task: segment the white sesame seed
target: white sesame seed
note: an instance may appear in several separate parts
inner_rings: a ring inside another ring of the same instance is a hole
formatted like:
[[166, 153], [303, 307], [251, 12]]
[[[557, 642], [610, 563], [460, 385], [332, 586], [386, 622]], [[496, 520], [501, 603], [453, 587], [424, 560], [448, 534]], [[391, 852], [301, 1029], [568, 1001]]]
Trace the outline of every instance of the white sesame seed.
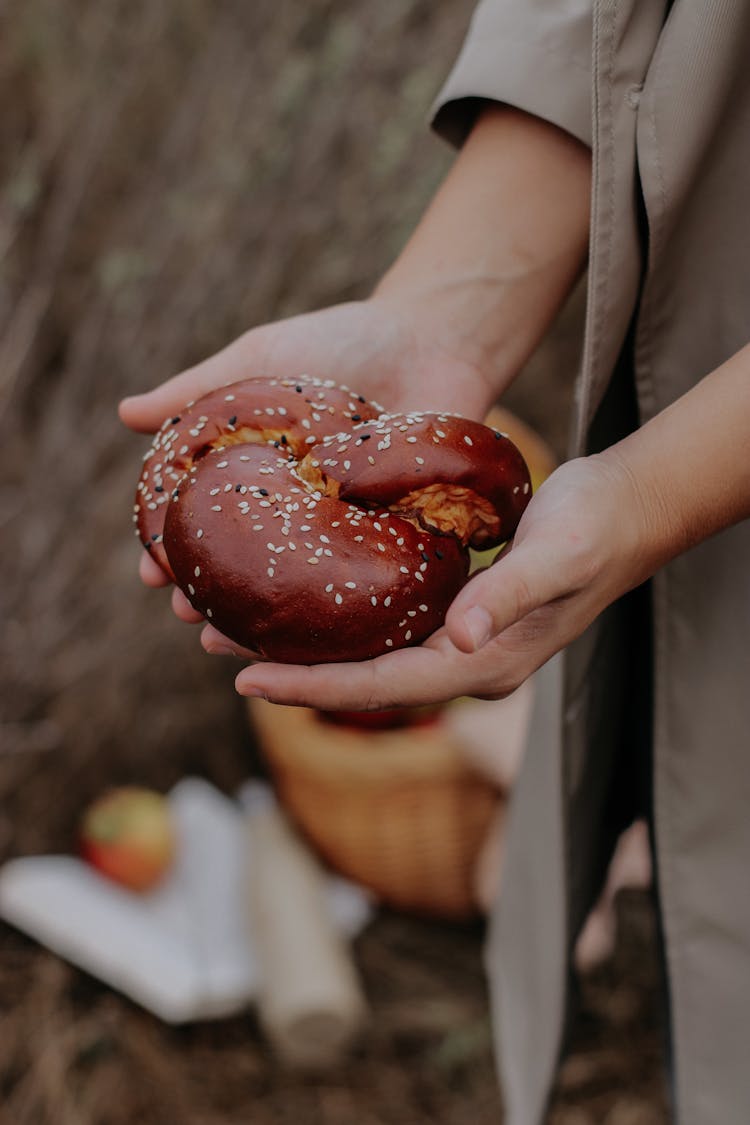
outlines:
[[200, 577], [201, 571], [200, 566], [196, 566], [194, 570], [194, 574], [195, 578]]
[[384, 644], [388, 647], [392, 647], [394, 642], [390, 639], [386, 639]]
[[210, 510], [217, 512], [221, 512], [223, 508], [219, 505], [213, 505]]
[[341, 605], [343, 601], [343, 597], [340, 593], [336, 593], [335, 598], [335, 600], [336, 604]]
[[420, 604], [418, 608], [422, 612], [427, 612], [429, 607], [425, 604]]
[[471, 438], [467, 435], [464, 435], [463, 441], [469, 446], [473, 446], [473, 442]]
[[356, 589], [356, 583], [352, 581], [348, 581], [345, 583], [345, 587], [349, 589]]
[[188, 584], [188, 590], [190, 595], [193, 596], [195, 595], [195, 589], [193, 585], [192, 584]]
[[332, 583], [329, 583], [325, 588], [325, 592], [328, 593], [332, 592], [334, 587]]
[[203, 537], [204, 531], [203, 533], [203, 529], [198, 529], [196, 533], [196, 537], [199, 539]]
[[390, 595], [384, 599], [384, 605], [385, 607], [389, 607], [391, 605], [392, 599]]

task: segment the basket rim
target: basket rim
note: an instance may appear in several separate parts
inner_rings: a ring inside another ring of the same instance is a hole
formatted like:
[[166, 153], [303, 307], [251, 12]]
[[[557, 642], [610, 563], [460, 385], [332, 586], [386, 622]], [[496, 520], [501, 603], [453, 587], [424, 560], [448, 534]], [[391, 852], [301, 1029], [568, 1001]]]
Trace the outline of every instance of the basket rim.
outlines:
[[474, 781], [494, 789], [494, 785], [480, 773], [463, 752], [448, 725], [438, 721], [428, 725], [389, 730], [384, 738], [382, 733], [324, 723], [312, 709], [271, 703], [263, 699], [253, 698], [248, 701], [249, 712], [257, 733], [261, 751], [272, 762], [291, 771], [300, 770], [341, 787], [367, 780], [399, 784], [412, 780], [437, 782]]

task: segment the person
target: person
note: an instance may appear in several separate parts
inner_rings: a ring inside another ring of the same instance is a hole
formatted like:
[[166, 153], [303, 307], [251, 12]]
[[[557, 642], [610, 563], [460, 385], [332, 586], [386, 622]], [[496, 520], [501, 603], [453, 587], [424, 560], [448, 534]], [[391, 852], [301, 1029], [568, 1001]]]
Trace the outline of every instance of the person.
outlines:
[[[533, 497], [509, 551], [458, 594], [441, 629], [423, 645], [359, 664], [299, 667], [253, 662], [236, 677], [240, 693], [324, 709], [409, 706], [463, 695], [502, 698], [536, 672], [540, 686], [527, 755], [514, 798], [504, 886], [489, 937], [488, 956], [507, 1122], [536, 1125], [544, 1119], [573, 1003], [571, 957], [576, 935], [601, 888], [618, 834], [642, 812], [649, 818], [666, 973], [671, 1082], [677, 1119], [685, 1125], [739, 1125], [750, 1120], [750, 1077], [746, 1063], [750, 1016], [750, 769], [748, 765], [750, 658], [750, 245], [747, 210], [750, 193], [750, 4], [745, 0], [483, 0], [435, 110], [435, 126], [460, 153], [403, 252], [368, 298], [253, 329], [218, 354], [121, 406], [121, 418], [135, 430], [150, 431], [189, 398], [250, 373], [310, 373], [345, 382], [395, 409], [452, 409], [479, 419], [514, 379], [586, 266], [588, 290], [583, 356], [575, 396], [570, 456]], [[201, 636], [208, 652], [237, 651], [208, 625]], [[142, 577], [155, 586], [163, 580], [144, 556]], [[195, 619], [181, 594], [174, 595], [178, 616]]]

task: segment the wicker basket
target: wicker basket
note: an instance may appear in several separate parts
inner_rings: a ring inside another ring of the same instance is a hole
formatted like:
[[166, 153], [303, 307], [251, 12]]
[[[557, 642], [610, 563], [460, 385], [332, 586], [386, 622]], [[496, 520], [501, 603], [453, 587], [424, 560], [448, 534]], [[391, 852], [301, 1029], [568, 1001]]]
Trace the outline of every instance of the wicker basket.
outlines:
[[469, 918], [479, 911], [473, 892], [473, 877], [476, 860], [501, 796], [496, 788], [472, 769], [440, 717], [426, 725], [380, 732], [333, 725], [309, 709], [280, 706], [254, 699], [249, 702], [251, 718], [283, 806], [318, 853], [333, 869], [371, 889], [382, 902], [407, 911], [446, 918]]

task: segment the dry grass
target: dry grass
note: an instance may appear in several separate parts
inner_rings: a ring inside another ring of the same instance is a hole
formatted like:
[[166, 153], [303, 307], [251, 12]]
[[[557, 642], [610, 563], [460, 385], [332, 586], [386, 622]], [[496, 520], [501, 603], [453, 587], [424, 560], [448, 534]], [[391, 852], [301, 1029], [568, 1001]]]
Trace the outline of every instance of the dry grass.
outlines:
[[[250, 324], [363, 293], [397, 250], [450, 157], [421, 127], [427, 106], [456, 50], [471, 4], [405, 0], [305, 0], [0, 0], [0, 519], [4, 547], [1, 652], [0, 850], [3, 856], [68, 848], [80, 807], [106, 784], [132, 780], [163, 787], [194, 771], [228, 791], [249, 772], [254, 756], [226, 666], [205, 658], [160, 597], [139, 587], [129, 513], [142, 443], [117, 425], [116, 402], [213, 351]], [[393, 1125], [488, 1123], [498, 1118], [477, 933], [383, 917], [359, 947], [376, 1014], [370, 1037], [345, 1074], [313, 1079], [282, 1073], [250, 1020], [169, 1030], [6, 928], [0, 931], [0, 1125], [216, 1125], [248, 1119], [254, 1124]], [[654, 984], [646, 972], [645, 993], [636, 986], [623, 1030], [607, 1013], [608, 984], [591, 1018], [613, 1030], [616, 1065], [598, 1062], [595, 1043], [583, 1047], [584, 1073], [567, 1070], [555, 1123], [599, 1121], [585, 1110], [633, 1082], [641, 1105], [652, 1104], [657, 1071], [647, 1001]], [[540, 426], [567, 387], [568, 351], [561, 378], [547, 379], [544, 402], [522, 384], [514, 402]], [[623, 1115], [606, 1118], [613, 1125], [637, 1120]]]

